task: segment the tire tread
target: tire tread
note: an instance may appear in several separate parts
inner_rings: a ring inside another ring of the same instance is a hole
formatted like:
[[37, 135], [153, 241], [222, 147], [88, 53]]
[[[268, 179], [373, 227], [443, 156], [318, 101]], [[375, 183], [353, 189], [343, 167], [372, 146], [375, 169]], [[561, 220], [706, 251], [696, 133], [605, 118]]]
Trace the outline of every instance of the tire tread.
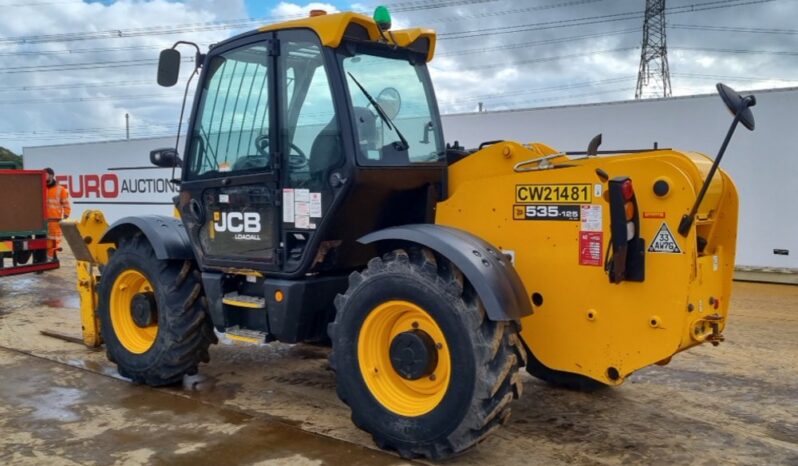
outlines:
[[101, 318], [101, 326], [108, 359], [117, 364], [119, 374], [136, 382], [152, 386], [163, 386], [181, 382], [184, 375], [197, 373], [199, 363], [209, 361], [208, 347], [217, 340], [210, 323], [207, 300], [203, 294], [200, 275], [192, 261], [174, 261], [157, 259], [151, 246], [143, 234], [137, 233], [130, 237], [121, 238], [114, 254], [104, 270], [125, 267], [117, 262], [123, 261], [126, 255], [133, 255], [155, 265], [156, 276], [149, 276], [154, 288], [166, 290], [158, 305], [159, 337], [165, 345], [151, 364], [144, 368], [136, 368], [129, 363], [134, 358], [143, 356], [130, 353], [111, 335], [113, 329], [109, 315], [110, 289], [116, 277], [107, 276], [100, 282], [98, 314]]
[[[461, 272], [449, 262], [435, 255], [432, 251], [421, 248], [395, 250], [370, 260], [364, 271], [352, 273], [349, 278], [349, 287], [346, 293], [338, 295], [335, 300], [337, 312], [336, 319], [328, 327], [328, 332], [333, 344], [333, 350], [330, 355], [330, 364], [333, 371], [338, 371], [335, 344], [338, 326], [347, 308], [347, 302], [358, 289], [369, 285], [370, 280], [384, 273], [410, 274], [420, 279], [433, 290], [450, 294], [460, 316], [471, 330], [478, 368], [475, 392], [469, 411], [460, 423], [448, 436], [433, 440], [422, 440], [412, 444], [385, 436], [378, 432], [370, 432], [377, 446], [383, 449], [396, 451], [401, 456], [408, 459], [419, 458], [442, 459], [458, 454], [476, 445], [509, 419], [511, 402], [522, 394], [519, 370], [526, 360], [525, 350], [519, 343], [518, 333], [519, 327], [516, 322], [497, 322], [489, 320], [473, 288], [465, 281]], [[337, 389], [338, 397], [352, 409], [352, 422], [365, 431], [367, 425], [357, 407], [348, 401], [348, 395], [339, 382]]]

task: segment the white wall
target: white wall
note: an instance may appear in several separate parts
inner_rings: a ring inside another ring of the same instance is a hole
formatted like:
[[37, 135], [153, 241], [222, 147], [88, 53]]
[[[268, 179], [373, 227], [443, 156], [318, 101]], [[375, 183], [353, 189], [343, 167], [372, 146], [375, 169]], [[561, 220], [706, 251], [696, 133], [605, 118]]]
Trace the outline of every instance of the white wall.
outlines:
[[[696, 97], [467, 114], [443, 116], [446, 141], [458, 140], [467, 147], [475, 147], [482, 141], [500, 139], [545, 143], [559, 150], [585, 150], [590, 139], [599, 132], [603, 133], [603, 149], [630, 149], [651, 147], [656, 140], [660, 146], [700, 151], [714, 157], [732, 120], [718, 96], [710, 95]], [[746, 266], [798, 268], [798, 210], [793, 203], [798, 201], [798, 89], [756, 92], [758, 103], [754, 108], [757, 124], [756, 131], [750, 132], [739, 126], [721, 165], [733, 176], [740, 193], [740, 223], [737, 264]], [[25, 168], [52, 167], [58, 174], [71, 176], [75, 218], [85, 209], [102, 209], [110, 221], [129, 215], [152, 213], [171, 215], [173, 192], [154, 192], [154, 186], [145, 187], [145, 193], [125, 192], [122, 187], [145, 180], [168, 180], [172, 170], [155, 168], [129, 169], [135, 167], [149, 167], [149, 151], [155, 148], [174, 146], [174, 138], [160, 138], [24, 148]], [[110, 188], [110, 177], [116, 177], [119, 190], [115, 197], [103, 196], [112, 192], [83, 193], [86, 175], [105, 176], [106, 188]], [[788, 249], [789, 256], [773, 255], [773, 249]]]
[[[510, 111], [477, 113], [445, 116], [443, 120], [446, 141], [459, 140], [465, 147], [476, 147], [481, 141], [501, 139], [525, 142], [542, 142], [562, 151], [585, 151], [592, 136], [603, 132], [603, 149], [623, 149], [650, 148], [656, 140], [661, 148], [668, 147], [702, 152], [714, 158], [722, 142], [732, 118], [717, 95], [695, 97]], [[740, 212], [737, 264], [746, 266], [798, 268], [798, 123], [798, 89], [753, 92], [757, 98], [757, 105], [752, 109], [756, 119], [756, 130], [750, 133], [740, 124], [720, 165], [731, 174], [739, 190]], [[773, 249], [788, 249], [789, 256], [774, 255]]]
[[61, 183], [68, 187], [72, 198], [73, 210], [72, 218], [79, 219], [83, 211], [89, 209], [102, 209], [109, 223], [129, 215], [157, 214], [173, 215], [172, 199], [177, 188], [168, 182], [173, 170], [154, 167], [150, 164], [149, 153], [153, 148], [174, 147], [175, 138], [165, 138], [145, 139], [35, 147], [27, 147], [23, 149], [25, 168], [41, 169], [47, 167], [52, 167]]

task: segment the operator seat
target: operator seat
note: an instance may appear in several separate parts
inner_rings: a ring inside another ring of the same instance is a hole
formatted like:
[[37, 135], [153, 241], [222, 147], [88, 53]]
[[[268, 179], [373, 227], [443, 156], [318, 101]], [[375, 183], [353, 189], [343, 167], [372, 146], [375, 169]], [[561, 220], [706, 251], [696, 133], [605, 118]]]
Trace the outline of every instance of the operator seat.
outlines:
[[[331, 170], [343, 164], [344, 157], [340, 131], [335, 116], [317, 136], [312, 144], [308, 162], [311, 179], [315, 183], [323, 183], [327, 178]], [[364, 146], [376, 140], [377, 133], [375, 115], [365, 107], [353, 107], [357, 132], [361, 147], [366, 150]]]

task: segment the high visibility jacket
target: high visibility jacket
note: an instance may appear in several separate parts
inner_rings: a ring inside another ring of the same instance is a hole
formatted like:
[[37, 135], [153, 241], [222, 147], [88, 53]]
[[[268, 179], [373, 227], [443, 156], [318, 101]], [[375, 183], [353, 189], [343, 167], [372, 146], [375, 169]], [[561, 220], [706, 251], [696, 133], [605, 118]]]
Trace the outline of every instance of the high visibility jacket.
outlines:
[[49, 186], [47, 189], [47, 214], [48, 220], [54, 220], [59, 221], [67, 217], [71, 214], [71, 207], [68, 190], [63, 186], [57, 183], [53, 186]]

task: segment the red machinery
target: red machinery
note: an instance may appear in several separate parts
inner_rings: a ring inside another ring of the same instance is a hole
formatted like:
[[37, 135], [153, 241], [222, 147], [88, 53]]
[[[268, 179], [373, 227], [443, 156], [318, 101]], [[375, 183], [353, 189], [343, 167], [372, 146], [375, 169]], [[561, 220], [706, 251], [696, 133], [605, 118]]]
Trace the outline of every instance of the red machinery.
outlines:
[[48, 260], [47, 249], [54, 246], [53, 240], [48, 239], [48, 220], [46, 216], [46, 173], [40, 170], [0, 170], [0, 276], [6, 276], [55, 269], [59, 267], [59, 260]]

